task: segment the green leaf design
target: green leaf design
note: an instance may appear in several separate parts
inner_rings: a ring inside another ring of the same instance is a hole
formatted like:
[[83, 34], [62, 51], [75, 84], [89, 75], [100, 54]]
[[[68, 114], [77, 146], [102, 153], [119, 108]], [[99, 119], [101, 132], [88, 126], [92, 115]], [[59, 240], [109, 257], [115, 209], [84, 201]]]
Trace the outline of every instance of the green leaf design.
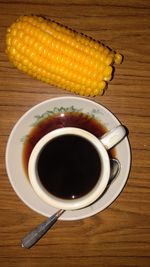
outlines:
[[24, 135], [20, 140], [20, 142], [24, 143], [27, 139], [29, 136], [30, 135]]
[[69, 106], [71, 107], [63, 107], [57, 108], [59, 107], [54, 107], [53, 110], [48, 110], [45, 112], [43, 114], [34, 116], [35, 120], [31, 125], [31, 126], [35, 126], [44, 119], [48, 118], [49, 116], [53, 116], [59, 114], [65, 113], [78, 112], [82, 113], [82, 109], [77, 109], [73, 106]]

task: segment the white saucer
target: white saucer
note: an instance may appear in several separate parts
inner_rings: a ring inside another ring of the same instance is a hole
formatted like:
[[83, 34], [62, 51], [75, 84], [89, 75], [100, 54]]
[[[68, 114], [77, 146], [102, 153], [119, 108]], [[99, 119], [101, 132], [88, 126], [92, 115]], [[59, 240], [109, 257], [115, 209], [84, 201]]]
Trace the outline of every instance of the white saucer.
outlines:
[[[32, 188], [30, 183], [25, 174], [23, 168], [22, 159], [23, 137], [27, 135], [33, 126], [33, 124], [51, 114], [58, 113], [62, 113], [68, 111], [72, 111], [79, 110], [80, 112], [87, 113], [91, 115], [94, 115], [96, 119], [100, 121], [109, 129], [110, 129], [120, 124], [117, 118], [107, 109], [103, 106], [96, 103], [85, 98], [77, 97], [58, 97], [43, 102], [33, 107], [20, 118], [14, 127], [11, 133], [7, 144], [6, 153], [6, 167], [9, 179], [12, 186], [14, 190], [21, 200], [29, 207], [35, 211], [43, 215], [49, 217], [58, 210], [51, 206], [50, 206], [41, 200], [35, 193]], [[121, 192], [125, 185], [129, 174], [131, 161], [131, 153], [128, 138], [126, 137], [121, 143], [116, 146], [116, 151], [117, 157], [121, 164], [121, 169], [119, 174], [115, 180], [112, 183], [104, 195], [92, 205], [83, 209], [74, 211], [66, 211], [60, 218], [60, 220], [76, 220], [86, 218], [91, 216], [101, 211], [109, 206], [117, 197]]]

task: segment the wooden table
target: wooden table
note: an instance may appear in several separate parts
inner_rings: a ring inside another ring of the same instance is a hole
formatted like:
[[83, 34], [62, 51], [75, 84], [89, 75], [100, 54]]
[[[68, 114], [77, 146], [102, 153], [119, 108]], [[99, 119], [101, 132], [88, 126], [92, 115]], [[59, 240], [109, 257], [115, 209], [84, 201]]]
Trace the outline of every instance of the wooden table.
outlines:
[[[150, 249], [149, 245], [150, 239], [150, 214], [149, 210], [150, 196], [150, 179], [149, 175], [150, 169], [149, 163], [150, 153], [150, 77], [150, 55], [149, 51], [150, 39], [150, 2], [139, 0], [115, 1], [86, 0], [70, 1], [58, 0], [47, 1], [33, 0], [15, 1], [0, 1], [0, 122], [0, 133], [1, 137], [0, 146], [1, 151], [0, 158], [0, 266], [22, 267], [31, 266], [41, 266], [45, 267], [56, 266], [66, 267], [77, 266], [101, 266], [112, 267], [137, 266], [146, 267], [150, 266]], [[5, 150], [8, 137], [12, 128], [19, 118], [29, 109], [36, 104], [47, 99], [59, 96], [74, 95], [67, 92], [50, 86], [39, 81], [35, 80], [20, 72], [10, 64], [5, 53], [5, 40], [6, 28], [21, 15], [30, 13], [43, 15], [102, 41], [114, 49], [120, 51], [124, 56], [124, 63], [116, 69], [115, 77], [110, 83], [105, 95], [93, 98], [93, 100], [106, 106], [128, 127], [132, 151], [132, 168], [127, 184], [122, 193], [110, 207], [91, 218], [72, 222], [59, 221], [43, 239], [29, 251], [20, 247], [20, 239], [33, 227], [46, 219], [28, 208], [15, 194], [8, 180], [5, 168]]]

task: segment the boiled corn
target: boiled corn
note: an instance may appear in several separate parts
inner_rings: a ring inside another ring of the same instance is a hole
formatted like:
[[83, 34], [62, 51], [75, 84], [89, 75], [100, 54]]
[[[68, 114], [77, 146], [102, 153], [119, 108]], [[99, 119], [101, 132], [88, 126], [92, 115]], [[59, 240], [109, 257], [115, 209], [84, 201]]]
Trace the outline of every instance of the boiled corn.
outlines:
[[8, 28], [6, 39], [6, 52], [11, 62], [20, 70], [42, 81], [52, 85], [57, 86], [83, 96], [95, 96], [103, 93], [107, 83], [112, 79], [113, 65], [115, 63], [120, 64], [122, 60], [122, 56], [118, 53], [113, 52], [107, 47], [106, 47], [99, 42], [82, 34], [80, 34], [70, 29], [55, 22], [36, 16], [22, 16]]

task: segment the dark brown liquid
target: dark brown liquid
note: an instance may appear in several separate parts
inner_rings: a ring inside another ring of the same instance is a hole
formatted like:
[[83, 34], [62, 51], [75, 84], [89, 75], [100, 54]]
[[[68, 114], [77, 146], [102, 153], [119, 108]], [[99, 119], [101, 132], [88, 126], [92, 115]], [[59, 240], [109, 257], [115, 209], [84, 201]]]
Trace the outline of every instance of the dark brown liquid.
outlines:
[[[69, 113], [64, 113], [63, 117], [62, 114], [58, 114], [54, 116], [49, 116], [48, 118], [44, 119], [35, 126], [32, 129], [29, 133], [28, 136], [24, 142], [23, 149], [23, 164], [25, 172], [28, 178], [28, 163], [30, 155], [34, 147], [39, 140], [46, 134], [55, 129], [65, 127], [75, 127], [80, 128], [86, 130], [90, 132], [97, 137], [101, 136], [108, 131], [107, 128], [94, 118], [86, 114], [81, 113], [77, 112], [73, 112]], [[114, 158], [116, 153], [114, 148], [109, 151], [110, 157]]]
[[37, 164], [37, 168], [39, 177], [42, 184], [47, 190], [49, 192], [57, 197], [65, 199], [74, 199], [82, 196], [88, 193], [96, 184], [98, 180], [100, 174], [101, 168], [101, 164], [99, 156], [97, 151], [91, 143], [85, 139], [79, 136], [69, 134], [61, 136], [55, 138], [47, 144], [45, 146], [41, 152], [38, 159]]

